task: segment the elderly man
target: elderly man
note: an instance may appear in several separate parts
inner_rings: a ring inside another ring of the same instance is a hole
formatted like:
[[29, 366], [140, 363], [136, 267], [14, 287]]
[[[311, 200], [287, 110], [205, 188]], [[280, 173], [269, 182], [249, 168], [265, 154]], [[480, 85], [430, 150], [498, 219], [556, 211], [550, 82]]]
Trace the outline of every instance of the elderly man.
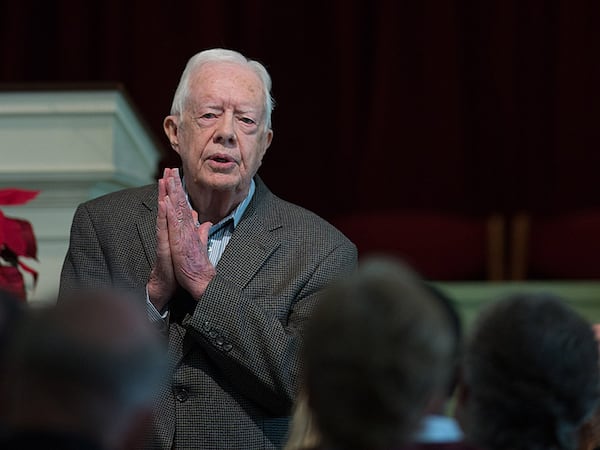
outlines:
[[111, 285], [134, 290], [146, 299], [150, 318], [166, 331], [174, 370], [170, 386], [164, 391], [149, 448], [182, 449], [280, 448], [284, 441], [290, 409], [295, 395], [299, 370], [298, 351], [303, 328], [323, 288], [331, 281], [352, 271], [356, 264], [356, 247], [338, 231], [316, 215], [275, 197], [256, 174], [263, 157], [272, 140], [270, 78], [264, 67], [234, 51], [217, 49], [200, 52], [189, 60], [175, 94], [171, 112], [163, 124], [173, 149], [181, 156], [183, 171], [167, 169], [157, 185], [122, 191], [80, 205], [73, 221], [70, 245], [61, 276], [61, 293], [80, 287]]
[[459, 389], [458, 414], [464, 427], [467, 439], [488, 450], [570, 450], [576, 448], [580, 425], [594, 410], [598, 401], [600, 376], [598, 369], [598, 348], [590, 324], [557, 297], [547, 294], [517, 294], [488, 306], [476, 321], [466, 345], [462, 382]]

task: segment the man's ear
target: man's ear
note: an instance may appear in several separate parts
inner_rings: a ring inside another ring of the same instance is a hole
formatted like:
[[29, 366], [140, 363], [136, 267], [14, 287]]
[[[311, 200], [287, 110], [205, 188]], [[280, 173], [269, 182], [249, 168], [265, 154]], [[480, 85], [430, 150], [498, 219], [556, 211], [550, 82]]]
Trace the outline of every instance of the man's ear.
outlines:
[[274, 130], [270, 129], [267, 131], [266, 142], [266, 146], [265, 151], [270, 147], [273, 137], [273, 131]]
[[178, 126], [179, 116], [175, 115], [169, 115], [164, 119], [163, 123], [163, 127], [166, 134], [170, 142], [172, 148], [178, 153], [181, 151], [179, 151], [178, 130]]
[[272, 129], [268, 129], [265, 138], [265, 145], [260, 156], [261, 161], [267, 150], [270, 146], [273, 138], [273, 131]]

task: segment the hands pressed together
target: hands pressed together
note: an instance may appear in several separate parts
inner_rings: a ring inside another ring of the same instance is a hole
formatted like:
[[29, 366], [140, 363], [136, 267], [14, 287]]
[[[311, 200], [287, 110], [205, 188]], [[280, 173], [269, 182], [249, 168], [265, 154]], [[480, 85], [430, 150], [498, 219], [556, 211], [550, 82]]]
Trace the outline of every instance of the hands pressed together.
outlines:
[[157, 258], [149, 278], [147, 289], [150, 300], [159, 312], [163, 309], [180, 286], [192, 295], [198, 301], [215, 274], [215, 269], [209, 259], [207, 249], [208, 235], [212, 222], [206, 222], [199, 224], [197, 213], [190, 208], [181, 181], [178, 169], [172, 169], [166, 168], [158, 186], [157, 247]]

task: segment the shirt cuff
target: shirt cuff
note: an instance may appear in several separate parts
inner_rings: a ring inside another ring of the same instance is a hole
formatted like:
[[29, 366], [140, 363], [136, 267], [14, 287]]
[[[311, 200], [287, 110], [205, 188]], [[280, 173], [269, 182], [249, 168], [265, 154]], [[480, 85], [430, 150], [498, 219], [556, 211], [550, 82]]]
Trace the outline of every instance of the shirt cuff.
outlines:
[[169, 311], [167, 307], [162, 315], [156, 308], [149, 298], [148, 292], [146, 287], [146, 309], [150, 322], [155, 324], [162, 329], [166, 328], [168, 316], [169, 316]]

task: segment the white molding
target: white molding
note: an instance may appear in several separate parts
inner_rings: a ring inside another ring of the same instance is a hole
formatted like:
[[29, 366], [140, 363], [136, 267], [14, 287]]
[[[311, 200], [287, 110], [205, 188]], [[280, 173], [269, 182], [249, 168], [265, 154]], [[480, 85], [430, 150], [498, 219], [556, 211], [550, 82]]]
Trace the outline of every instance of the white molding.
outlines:
[[81, 202], [115, 190], [154, 182], [159, 153], [152, 138], [139, 120], [125, 96], [119, 90], [100, 90], [96, 91], [62, 91], [0, 92], [0, 188], [11, 187], [40, 190], [39, 196], [28, 204], [10, 207], [0, 205], [0, 209], [8, 216], [22, 218], [32, 223], [37, 240], [39, 261], [24, 261], [40, 272], [38, 288], [32, 291], [28, 276], [29, 299], [33, 302], [52, 301], [58, 289], [60, 269], [67, 249], [71, 222], [75, 209]]

